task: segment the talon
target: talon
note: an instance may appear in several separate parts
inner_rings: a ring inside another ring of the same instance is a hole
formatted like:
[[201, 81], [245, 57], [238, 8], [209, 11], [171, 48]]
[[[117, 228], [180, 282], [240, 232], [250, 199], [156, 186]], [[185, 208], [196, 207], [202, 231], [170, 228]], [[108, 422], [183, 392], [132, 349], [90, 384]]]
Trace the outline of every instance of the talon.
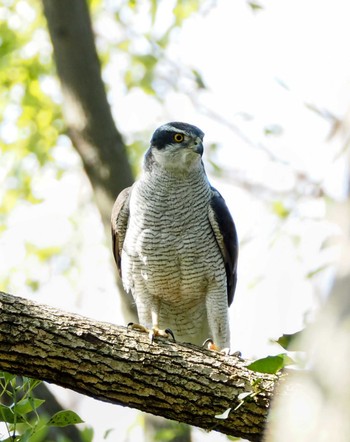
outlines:
[[211, 338], [207, 338], [202, 345], [202, 347], [205, 347], [211, 351], [215, 351], [223, 354], [227, 356], [228, 356], [230, 352], [230, 348], [226, 348], [222, 349], [216, 345], [212, 339]]
[[172, 336], [173, 342], [176, 342], [174, 334], [171, 329], [168, 328], [164, 330], [157, 327], [154, 327], [149, 331], [150, 341], [152, 344], [156, 336], [162, 337], [168, 339]]
[[174, 334], [171, 329], [167, 328], [166, 330], [165, 328], [165, 332], [172, 337], [174, 343], [176, 343], [175, 337]]
[[140, 324], [139, 324], [131, 322], [127, 324], [127, 329], [132, 329], [141, 332], [148, 333], [150, 339], [150, 343], [152, 344], [157, 336], [163, 337], [168, 339], [171, 337], [174, 343], [175, 342], [176, 342], [174, 334], [171, 329], [168, 328], [164, 330], [160, 329], [159, 328], [155, 326], [150, 329]]
[[210, 350], [215, 351], [219, 351], [219, 349], [211, 338], [207, 338], [202, 345], [202, 347], [204, 347]]

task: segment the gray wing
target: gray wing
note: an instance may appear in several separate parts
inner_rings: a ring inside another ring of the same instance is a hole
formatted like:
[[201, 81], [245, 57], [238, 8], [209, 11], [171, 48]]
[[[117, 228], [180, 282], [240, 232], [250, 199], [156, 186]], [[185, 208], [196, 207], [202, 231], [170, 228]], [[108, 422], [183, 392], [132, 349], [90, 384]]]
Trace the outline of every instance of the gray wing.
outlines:
[[111, 218], [111, 229], [113, 245], [113, 252], [116, 263], [120, 277], [121, 275], [121, 254], [126, 233], [128, 224], [129, 214], [129, 204], [130, 192], [132, 187], [128, 187], [123, 190], [118, 196], [113, 206]]
[[230, 306], [233, 300], [237, 279], [238, 240], [235, 225], [225, 201], [221, 195], [216, 189], [212, 187], [212, 197], [209, 204], [209, 220], [224, 260], [227, 282], [228, 305]]

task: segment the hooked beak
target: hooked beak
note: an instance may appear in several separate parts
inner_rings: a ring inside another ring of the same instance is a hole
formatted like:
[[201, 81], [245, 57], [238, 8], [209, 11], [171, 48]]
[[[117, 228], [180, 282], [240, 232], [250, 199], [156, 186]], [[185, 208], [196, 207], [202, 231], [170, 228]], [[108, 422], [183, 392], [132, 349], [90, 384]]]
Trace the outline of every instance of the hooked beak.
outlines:
[[201, 157], [203, 154], [204, 149], [202, 141], [198, 138], [196, 141], [196, 143], [191, 146], [194, 152], [198, 153]]

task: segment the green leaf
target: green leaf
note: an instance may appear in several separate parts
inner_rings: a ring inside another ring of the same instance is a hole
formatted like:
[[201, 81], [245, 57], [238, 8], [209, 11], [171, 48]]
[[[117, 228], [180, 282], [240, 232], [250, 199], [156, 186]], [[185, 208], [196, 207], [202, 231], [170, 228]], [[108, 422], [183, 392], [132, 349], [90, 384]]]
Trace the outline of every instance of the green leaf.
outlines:
[[263, 6], [262, 5], [258, 3], [253, 1], [249, 1], [248, 4], [253, 11], [256, 12], [254, 11], [259, 11], [263, 9]]
[[93, 442], [94, 438], [94, 432], [93, 428], [89, 427], [87, 427], [80, 431], [80, 435], [82, 439], [83, 442]]
[[[46, 423], [41, 420], [37, 422], [37, 426], [33, 428], [29, 427], [21, 437], [20, 442], [22, 442], [22, 438], [26, 435], [28, 442], [45, 442], [49, 440], [47, 436], [49, 429], [49, 428], [46, 424]], [[66, 439], [63, 440], [66, 441]]]
[[197, 69], [192, 69], [192, 73], [194, 76], [195, 81], [198, 89], [205, 89], [207, 88], [202, 76]]
[[0, 378], [4, 378], [6, 383], [7, 383], [11, 382], [15, 377], [16, 379], [16, 375], [11, 374], [6, 372], [0, 372]]
[[21, 434], [18, 440], [21, 442], [29, 442], [30, 438], [32, 434], [32, 430], [33, 429], [29, 428], [22, 434]]
[[84, 422], [74, 411], [68, 410], [64, 410], [66, 411], [60, 411], [53, 415], [48, 422], [47, 425], [50, 426], [64, 427], [70, 425], [78, 424]]
[[0, 422], [6, 422], [11, 424], [24, 422], [24, 420], [22, 416], [17, 415], [8, 407], [1, 404], [0, 405]]
[[322, 272], [330, 267], [330, 265], [328, 264], [324, 264], [311, 271], [306, 274], [306, 278], [309, 279], [313, 278], [313, 277]]
[[20, 415], [24, 415], [30, 412], [35, 410], [46, 401], [40, 399], [26, 398], [28, 399], [23, 399], [17, 403], [16, 404], [13, 408], [14, 413], [16, 413]]
[[198, 11], [200, 2], [197, 0], [192, 0], [191, 2], [187, 0], [177, 0], [176, 4], [173, 10], [173, 13], [175, 18], [175, 22], [177, 26], [181, 26], [183, 22], [193, 14]]
[[281, 218], [284, 219], [288, 217], [290, 213], [290, 210], [284, 205], [282, 201], [275, 201], [274, 203], [273, 201], [272, 208], [273, 212]]
[[264, 358], [256, 360], [247, 366], [247, 368], [253, 371], [262, 373], [273, 374], [277, 373], [286, 366], [295, 363], [288, 355], [284, 354], [280, 354], [275, 356], [268, 356]]
[[276, 342], [280, 345], [286, 350], [293, 351], [301, 351], [302, 349], [298, 344], [297, 342], [300, 338], [304, 330], [300, 330], [292, 334], [284, 334], [278, 338], [275, 342]]

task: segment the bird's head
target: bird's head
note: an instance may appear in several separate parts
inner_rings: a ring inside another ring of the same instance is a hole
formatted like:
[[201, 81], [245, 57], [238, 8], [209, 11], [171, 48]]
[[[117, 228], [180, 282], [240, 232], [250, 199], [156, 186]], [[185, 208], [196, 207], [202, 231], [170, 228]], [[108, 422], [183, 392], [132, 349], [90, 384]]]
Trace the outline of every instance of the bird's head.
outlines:
[[148, 162], [155, 162], [166, 169], [170, 171], [186, 172], [191, 170], [197, 165], [201, 164], [201, 159], [203, 152], [203, 140], [204, 134], [198, 127], [182, 122], [170, 122], [159, 127], [154, 133], [151, 139], [151, 144], [149, 149], [146, 154], [146, 167]]

